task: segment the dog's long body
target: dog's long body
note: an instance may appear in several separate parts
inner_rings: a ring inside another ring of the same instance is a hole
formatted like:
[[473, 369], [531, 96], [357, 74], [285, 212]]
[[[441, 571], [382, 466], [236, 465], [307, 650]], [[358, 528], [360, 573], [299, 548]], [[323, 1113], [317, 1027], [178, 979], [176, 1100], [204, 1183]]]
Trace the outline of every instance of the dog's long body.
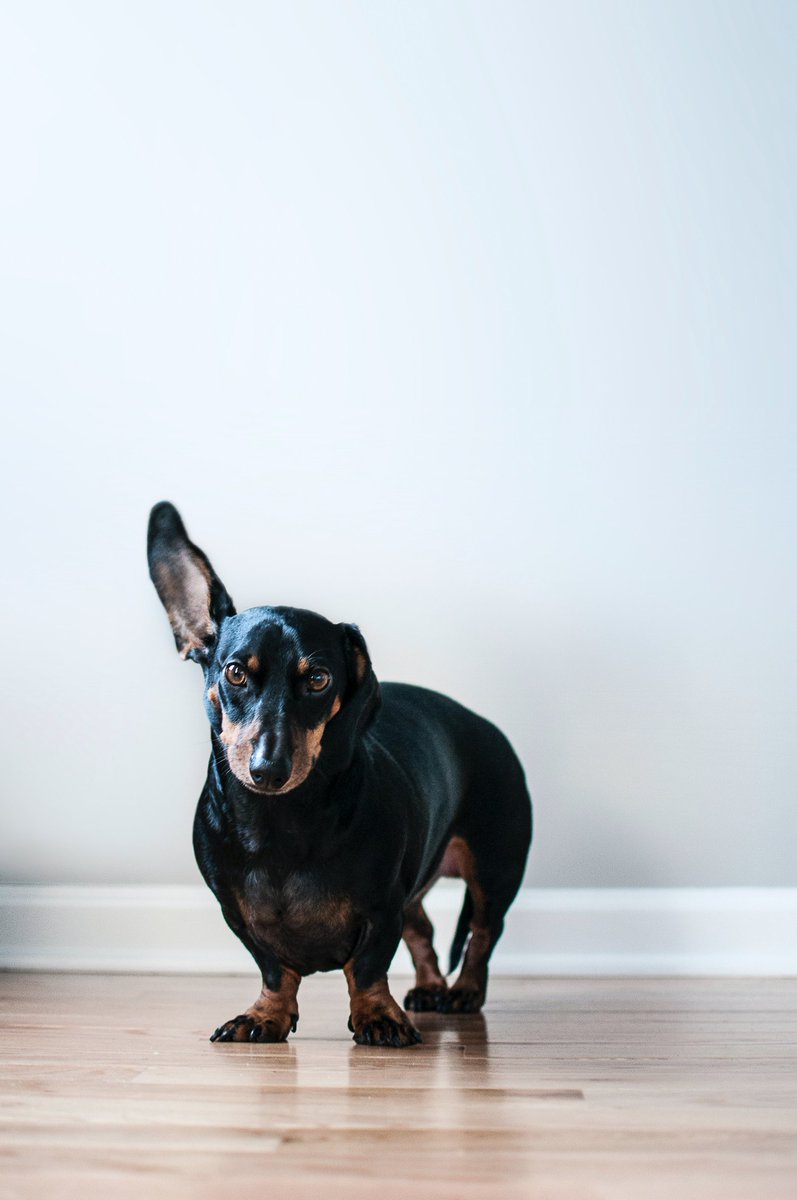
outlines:
[[[362, 1043], [399, 1046], [419, 1041], [421, 1036], [388, 991], [387, 972], [402, 935], [416, 964], [416, 984], [404, 1000], [407, 1010], [477, 1011], [485, 999], [488, 961], [522, 877], [531, 836], [531, 807], [521, 767], [507, 740], [493, 725], [445, 696], [407, 684], [377, 684], [363, 637], [355, 626], [334, 624], [315, 613], [289, 608], [255, 608], [239, 614], [204, 554], [190, 542], [174, 506], [162, 502], [151, 513], [148, 545], [151, 576], [169, 615], [179, 651], [203, 665], [212, 754], [194, 825], [194, 847], [201, 872], [219, 901], [227, 923], [253, 955], [264, 979], [261, 995], [250, 1009], [216, 1029], [213, 1040], [283, 1040], [298, 1021], [296, 995], [301, 976], [342, 967], [348, 980], [354, 1040]], [[468, 887], [452, 949], [450, 969], [454, 971], [470, 933], [460, 977], [450, 989], [439, 967], [421, 897], [440, 875], [462, 876]]]

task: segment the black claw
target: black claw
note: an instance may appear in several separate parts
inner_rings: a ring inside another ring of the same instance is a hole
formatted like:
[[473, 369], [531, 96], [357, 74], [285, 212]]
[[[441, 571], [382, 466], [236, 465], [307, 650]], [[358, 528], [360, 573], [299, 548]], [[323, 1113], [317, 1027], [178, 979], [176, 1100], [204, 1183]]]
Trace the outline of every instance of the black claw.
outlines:
[[355, 1032], [353, 1039], [357, 1044], [397, 1048], [422, 1042], [422, 1037], [419, 1031], [409, 1023], [401, 1025], [388, 1017], [376, 1022], [369, 1022], [363, 1025], [359, 1032]]
[[[239, 1015], [218, 1028], [210, 1037], [211, 1042], [226, 1042], [244, 1040], [251, 1042], [274, 1042], [287, 1040], [287, 1031], [281, 1035], [279, 1025], [268, 1018], [261, 1022], [255, 1021], [253, 1017], [246, 1015]], [[298, 1020], [298, 1014], [291, 1014], [291, 1024], [290, 1029], [295, 1032]]]

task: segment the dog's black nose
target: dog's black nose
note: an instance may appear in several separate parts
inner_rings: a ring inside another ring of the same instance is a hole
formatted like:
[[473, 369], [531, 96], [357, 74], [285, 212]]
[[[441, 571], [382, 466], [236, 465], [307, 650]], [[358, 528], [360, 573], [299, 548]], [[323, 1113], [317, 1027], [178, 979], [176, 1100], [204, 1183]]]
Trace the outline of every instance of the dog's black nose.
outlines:
[[263, 786], [273, 789], [279, 789], [287, 783], [291, 773], [291, 762], [287, 756], [282, 756], [274, 760], [265, 759], [262, 755], [253, 754], [250, 760], [250, 775], [254, 783], [258, 786]]
[[250, 776], [256, 786], [276, 790], [284, 786], [289, 780], [292, 770], [292, 755], [289, 737], [286, 729], [279, 725], [265, 730], [253, 743], [249, 764]]

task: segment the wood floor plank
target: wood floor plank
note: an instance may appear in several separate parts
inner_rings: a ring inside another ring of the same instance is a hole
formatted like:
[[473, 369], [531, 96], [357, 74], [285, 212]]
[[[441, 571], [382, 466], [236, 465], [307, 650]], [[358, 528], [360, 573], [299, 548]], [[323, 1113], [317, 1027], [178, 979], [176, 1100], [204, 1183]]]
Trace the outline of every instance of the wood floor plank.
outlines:
[[771, 1200], [795, 1200], [797, 1188], [797, 980], [539, 980], [495, 979], [483, 1018], [418, 1014], [424, 1045], [403, 1052], [353, 1046], [348, 1030], [345, 982], [336, 976], [313, 978], [302, 985], [300, 1029], [287, 1045], [211, 1045], [207, 1036], [217, 1024], [245, 1008], [257, 991], [251, 980], [223, 977], [0, 974], [2, 1049], [0, 1084], [0, 1199], [81, 1197], [216, 1200], [270, 1187], [290, 1187], [291, 1196], [393, 1200], [482, 1200], [497, 1196], [530, 1200], [746, 1200], [759, 1192]]

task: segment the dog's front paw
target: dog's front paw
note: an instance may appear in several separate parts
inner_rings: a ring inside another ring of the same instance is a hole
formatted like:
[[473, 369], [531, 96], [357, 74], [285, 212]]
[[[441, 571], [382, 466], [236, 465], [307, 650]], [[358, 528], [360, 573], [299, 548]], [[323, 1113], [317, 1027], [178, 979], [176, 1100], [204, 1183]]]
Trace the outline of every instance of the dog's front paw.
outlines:
[[359, 1045], [380, 1046], [399, 1048], [414, 1045], [422, 1041], [421, 1034], [409, 1020], [402, 1015], [394, 1018], [386, 1013], [374, 1013], [356, 1020], [349, 1019], [349, 1027], [353, 1034], [353, 1040]]
[[444, 985], [434, 987], [414, 987], [406, 995], [404, 1001], [404, 1008], [409, 1011], [420, 1012], [439, 1012], [446, 1011], [445, 1005], [449, 990]]
[[237, 1016], [218, 1027], [210, 1038], [210, 1042], [281, 1042], [286, 1040], [290, 1032], [295, 1031], [299, 1014], [293, 1014], [277, 1017], [255, 1012]]

